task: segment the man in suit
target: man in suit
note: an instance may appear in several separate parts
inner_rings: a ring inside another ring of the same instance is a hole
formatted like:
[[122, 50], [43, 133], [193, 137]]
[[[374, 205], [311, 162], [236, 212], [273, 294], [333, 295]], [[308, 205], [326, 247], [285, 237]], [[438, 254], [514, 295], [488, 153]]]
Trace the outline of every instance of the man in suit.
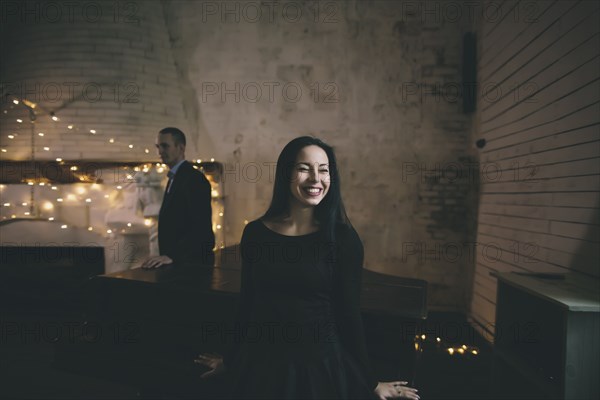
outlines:
[[169, 167], [168, 182], [159, 214], [158, 225], [158, 238], [160, 255], [148, 258], [141, 266], [145, 269], [158, 268], [169, 264], [182, 265], [195, 265], [200, 264], [213, 266], [214, 260], [213, 248], [215, 243], [214, 234], [212, 230], [211, 187], [203, 173], [195, 169], [185, 158], [186, 139], [184, 133], [177, 128], [169, 127], [161, 130], [156, 138], [156, 147], [163, 163]]

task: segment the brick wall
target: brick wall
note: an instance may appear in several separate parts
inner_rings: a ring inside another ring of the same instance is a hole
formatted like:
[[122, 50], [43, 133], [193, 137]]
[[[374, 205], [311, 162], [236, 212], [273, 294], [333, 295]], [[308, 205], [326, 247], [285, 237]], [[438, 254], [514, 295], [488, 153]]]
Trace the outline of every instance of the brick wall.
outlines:
[[510, 271], [529, 272], [580, 273], [591, 280], [600, 277], [598, 248], [599, 234], [598, 227], [600, 157], [599, 126], [600, 81], [598, 3], [563, 1], [552, 2], [536, 1], [521, 3], [507, 0], [502, 6], [494, 20], [483, 20], [479, 31], [480, 55], [478, 62], [478, 73], [481, 86], [474, 139], [485, 139], [487, 143], [480, 153], [481, 166], [491, 167], [489, 178], [481, 183], [477, 241], [483, 251], [477, 252], [471, 311], [471, 317], [489, 330], [494, 331], [496, 295], [496, 280], [489, 273]]

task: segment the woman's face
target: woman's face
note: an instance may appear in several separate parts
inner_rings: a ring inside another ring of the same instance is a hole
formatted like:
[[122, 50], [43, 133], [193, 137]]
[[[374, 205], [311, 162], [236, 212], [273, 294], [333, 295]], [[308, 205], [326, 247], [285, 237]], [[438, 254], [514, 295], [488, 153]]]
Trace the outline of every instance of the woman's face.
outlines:
[[324, 199], [328, 192], [330, 184], [329, 166], [329, 162], [327, 154], [323, 149], [315, 145], [311, 145], [301, 149], [297, 156], [296, 161], [291, 174], [290, 185], [290, 190], [293, 198], [302, 206], [316, 206]]

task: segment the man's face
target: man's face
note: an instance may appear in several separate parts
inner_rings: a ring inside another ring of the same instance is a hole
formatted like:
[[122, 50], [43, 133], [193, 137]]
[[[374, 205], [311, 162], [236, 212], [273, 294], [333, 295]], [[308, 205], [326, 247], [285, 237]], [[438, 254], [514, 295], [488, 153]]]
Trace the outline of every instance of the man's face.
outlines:
[[185, 146], [182, 144], [176, 144], [174, 140], [172, 135], [168, 133], [161, 134], [159, 133], [157, 137], [156, 144], [157, 151], [163, 163], [170, 167], [170, 168], [177, 164], [180, 161], [184, 159]]

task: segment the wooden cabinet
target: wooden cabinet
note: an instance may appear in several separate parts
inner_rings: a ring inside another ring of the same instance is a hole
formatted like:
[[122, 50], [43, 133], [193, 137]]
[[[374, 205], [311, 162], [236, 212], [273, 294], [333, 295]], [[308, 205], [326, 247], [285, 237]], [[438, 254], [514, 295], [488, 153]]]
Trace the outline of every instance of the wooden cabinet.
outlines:
[[496, 309], [496, 333], [494, 349], [493, 382], [493, 393], [503, 397], [524, 398], [599, 399], [600, 329], [600, 285], [597, 279], [572, 274], [556, 275], [525, 275], [514, 273], [499, 273]]

